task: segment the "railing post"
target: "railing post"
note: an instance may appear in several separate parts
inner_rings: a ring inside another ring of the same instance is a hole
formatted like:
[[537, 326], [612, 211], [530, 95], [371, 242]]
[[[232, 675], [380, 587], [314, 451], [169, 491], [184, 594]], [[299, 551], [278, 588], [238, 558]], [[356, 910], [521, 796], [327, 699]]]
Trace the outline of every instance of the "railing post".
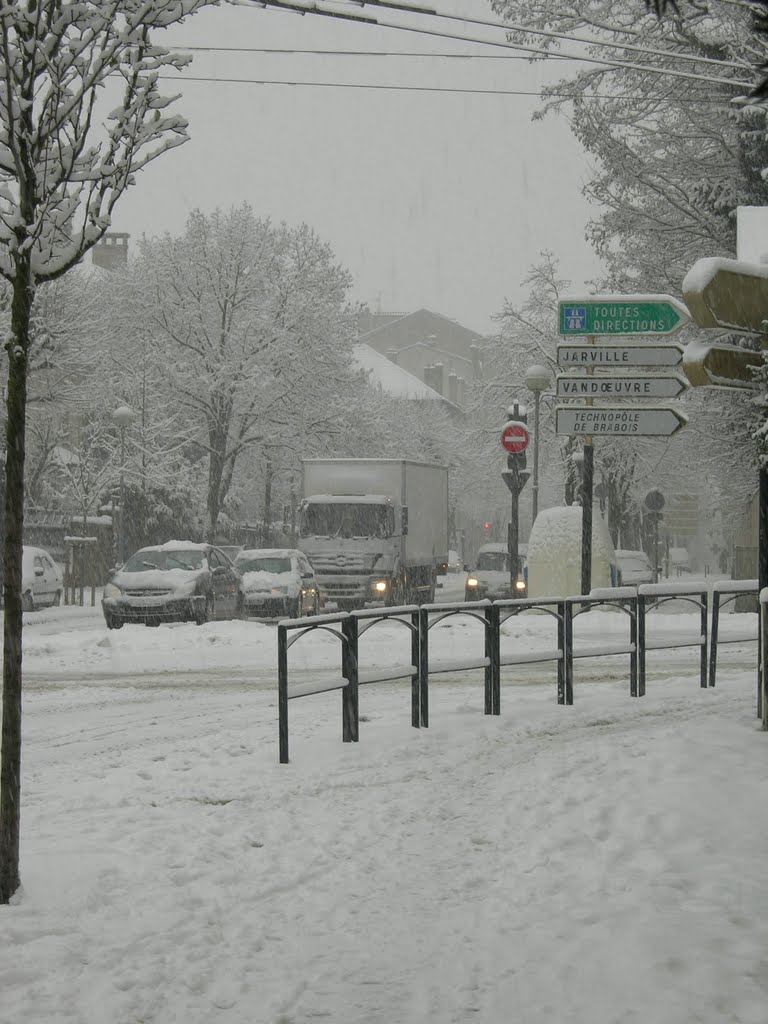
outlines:
[[344, 637], [342, 651], [342, 673], [348, 684], [342, 689], [342, 736], [343, 742], [358, 742], [359, 738], [358, 670], [358, 621], [355, 616], [349, 615], [342, 621], [341, 630]]
[[701, 600], [701, 633], [703, 640], [700, 649], [700, 684], [701, 688], [707, 688], [708, 684], [707, 673], [708, 619], [708, 607], [709, 595], [707, 590], [700, 594]]
[[637, 693], [639, 697], [645, 696], [646, 688], [646, 596], [638, 591], [637, 600], [637, 664], [638, 668]]
[[566, 602], [562, 601], [557, 603], [557, 646], [559, 654], [557, 661], [557, 701], [559, 705], [565, 705], [566, 675], [566, 629], [565, 625], [566, 609]]
[[489, 659], [489, 663], [485, 668], [485, 714], [500, 715], [500, 608], [495, 605], [491, 605], [485, 609], [485, 657]]
[[565, 684], [564, 701], [565, 705], [573, 705], [573, 699], [573, 602], [567, 599], [564, 605], [565, 635], [565, 648], [564, 652], [565, 664]]
[[279, 720], [279, 763], [284, 764], [289, 763], [288, 738], [288, 688], [287, 627], [278, 624], [278, 698]]
[[420, 623], [419, 610], [411, 612], [411, 665], [416, 668], [411, 677], [411, 709], [412, 727], [417, 728], [421, 727], [420, 702], [420, 691], [421, 687], [420, 676]]
[[720, 593], [714, 589], [713, 594], [712, 615], [711, 630], [709, 644], [709, 686], [714, 688], [716, 681], [716, 669], [720, 603]]
[[420, 639], [419, 660], [420, 692], [420, 719], [422, 727], [428, 727], [429, 721], [429, 696], [428, 691], [429, 669], [428, 641], [429, 625], [429, 613], [423, 605], [419, 610], [419, 635]]
[[760, 599], [760, 584], [758, 584], [758, 717], [762, 720], [764, 729], [767, 728], [766, 723], [766, 717], [763, 713], [763, 697], [765, 693], [765, 659], [768, 655], [766, 651], [766, 642], [765, 630], [768, 623], [768, 617], [764, 622], [763, 617], [763, 603]]
[[633, 649], [630, 655], [630, 694], [633, 698], [638, 696], [638, 599], [637, 594], [629, 602], [630, 630], [630, 644]]

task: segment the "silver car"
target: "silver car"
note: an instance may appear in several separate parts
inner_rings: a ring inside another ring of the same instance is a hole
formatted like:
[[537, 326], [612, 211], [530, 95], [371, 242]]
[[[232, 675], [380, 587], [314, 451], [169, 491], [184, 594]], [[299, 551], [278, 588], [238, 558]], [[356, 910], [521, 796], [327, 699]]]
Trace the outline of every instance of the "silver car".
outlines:
[[40, 607], [60, 605], [63, 593], [63, 579], [61, 571], [50, 555], [43, 549], [24, 545], [22, 553], [22, 606], [24, 611], [32, 611]]
[[172, 541], [162, 545], [140, 549], [116, 572], [105, 586], [102, 607], [107, 627], [111, 629], [121, 628], [125, 623], [139, 623], [157, 627], [161, 622], [190, 621], [200, 625], [211, 619], [237, 618], [241, 613], [240, 574], [226, 555], [213, 545], [179, 541]]
[[296, 549], [246, 549], [237, 556], [235, 566], [242, 573], [241, 588], [243, 613], [263, 617], [286, 616], [292, 618], [318, 613], [322, 602], [320, 590], [311, 565], [303, 552]]

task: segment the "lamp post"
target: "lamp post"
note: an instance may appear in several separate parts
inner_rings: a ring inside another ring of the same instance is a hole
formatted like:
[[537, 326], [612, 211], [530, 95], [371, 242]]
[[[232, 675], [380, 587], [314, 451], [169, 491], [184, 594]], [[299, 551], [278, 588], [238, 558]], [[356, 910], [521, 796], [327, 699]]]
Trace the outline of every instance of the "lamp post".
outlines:
[[127, 428], [132, 424], [135, 418], [135, 413], [128, 405], [122, 405], [115, 410], [112, 415], [113, 422], [117, 425], [120, 431], [121, 448], [120, 453], [119, 504], [119, 536], [118, 555], [120, 564], [125, 563], [125, 518], [124, 514], [125, 500], [124, 476], [125, 472], [125, 436]]
[[536, 521], [538, 510], [538, 499], [539, 477], [538, 471], [539, 459], [539, 434], [540, 430], [539, 409], [541, 394], [549, 387], [551, 375], [547, 366], [537, 364], [531, 366], [526, 370], [525, 377], [526, 386], [534, 394], [534, 432], [533, 455], [534, 459], [532, 485], [532, 523]]

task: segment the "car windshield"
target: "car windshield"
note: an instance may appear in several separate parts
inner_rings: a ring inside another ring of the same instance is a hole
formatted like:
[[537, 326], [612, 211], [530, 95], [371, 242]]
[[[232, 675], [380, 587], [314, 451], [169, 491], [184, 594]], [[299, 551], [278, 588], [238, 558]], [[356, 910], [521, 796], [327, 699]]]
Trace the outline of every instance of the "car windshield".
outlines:
[[266, 572], [278, 574], [291, 572], [291, 561], [290, 557], [284, 556], [266, 556], [244, 557], [242, 556], [237, 558], [236, 565], [242, 572]]
[[394, 527], [394, 517], [390, 506], [364, 503], [357, 504], [349, 503], [307, 503], [302, 509], [300, 515], [300, 535], [304, 537], [322, 536], [327, 537], [336, 537], [385, 538], [392, 535]]
[[144, 549], [133, 555], [123, 567], [123, 571], [130, 572], [141, 572], [156, 569], [162, 570], [179, 569], [190, 571], [198, 570], [204, 567], [204, 551], [200, 549]]
[[622, 569], [637, 570], [648, 570], [649, 566], [648, 562], [640, 556], [621, 556], [620, 563]]
[[478, 570], [503, 571], [509, 571], [509, 561], [507, 552], [483, 552], [479, 554], [477, 566]]

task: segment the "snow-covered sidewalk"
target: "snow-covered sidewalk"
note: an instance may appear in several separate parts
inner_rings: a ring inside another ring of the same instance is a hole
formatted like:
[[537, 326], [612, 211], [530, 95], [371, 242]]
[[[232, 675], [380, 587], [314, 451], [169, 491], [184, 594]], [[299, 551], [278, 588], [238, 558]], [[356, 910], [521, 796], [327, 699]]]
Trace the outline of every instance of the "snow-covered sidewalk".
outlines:
[[[768, 895], [763, 881], [768, 821], [761, 809], [768, 777], [767, 739], [755, 716], [754, 652], [731, 652], [715, 691], [698, 688], [696, 652], [682, 652], [676, 676], [668, 654], [641, 701], [629, 698], [622, 657], [579, 666], [575, 706], [557, 707], [553, 682], [537, 686], [517, 669], [503, 684], [501, 717], [484, 717], [481, 673], [447, 676], [432, 682], [430, 730], [411, 730], [407, 683], [362, 688], [360, 744], [341, 744], [339, 693], [291, 702], [291, 765], [277, 764], [276, 693], [264, 680], [274, 657], [274, 629], [257, 624], [227, 623], [108, 634], [95, 619], [88, 628], [60, 635], [28, 629], [22, 868], [23, 890], [13, 907], [0, 909], [0, 1021], [42, 1024], [303, 1024], [322, 1019], [342, 1024], [622, 1022], [763, 1024], [768, 986]], [[306, 647], [302, 667], [336, 664], [331, 637]], [[60, 646], [66, 638], [80, 651], [83, 679], [61, 676]], [[444, 633], [446, 648], [468, 643], [457, 619]], [[394, 642], [385, 633], [368, 647], [374, 658]], [[163, 646], [177, 664], [152, 665]], [[131, 647], [135, 675], [127, 676]]]

